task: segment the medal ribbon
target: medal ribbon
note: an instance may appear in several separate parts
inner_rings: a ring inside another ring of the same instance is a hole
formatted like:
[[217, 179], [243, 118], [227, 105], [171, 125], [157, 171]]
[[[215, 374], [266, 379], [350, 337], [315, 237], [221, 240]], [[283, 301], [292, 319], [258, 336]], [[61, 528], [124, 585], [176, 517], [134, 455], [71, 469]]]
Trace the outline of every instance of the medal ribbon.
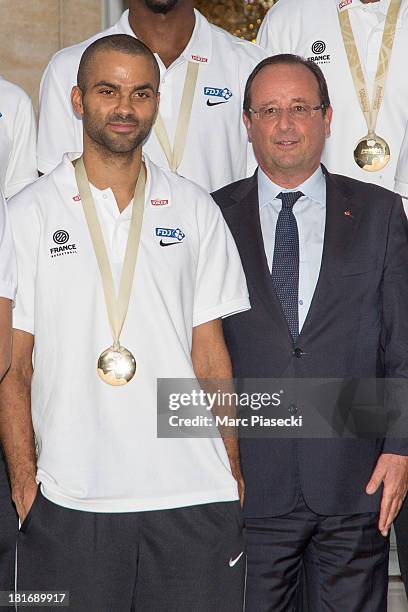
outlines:
[[371, 104], [365, 79], [354, 37], [348, 10], [343, 11], [338, 14], [345, 48], [351, 73], [353, 78], [355, 89], [359, 100], [360, 106], [366, 120], [369, 136], [374, 135], [379, 111], [384, 97], [385, 86], [391, 57], [401, 0], [392, 0], [387, 13], [377, 67]]
[[141, 167], [136, 186], [133, 201], [132, 215], [119, 287], [118, 298], [116, 296], [112, 272], [101, 228], [82, 157], [80, 157], [75, 164], [75, 175], [84, 212], [101, 276], [107, 312], [114, 342], [113, 346], [117, 349], [120, 345], [119, 339], [127, 313], [131, 292], [140, 240], [140, 236], [143, 218], [145, 197], [146, 171], [143, 162]]
[[190, 120], [199, 69], [199, 64], [194, 62], [188, 62], [187, 72], [185, 80], [180, 109], [176, 129], [173, 150], [170, 144], [168, 133], [160, 113], [158, 113], [155, 124], [155, 133], [164, 152], [170, 168], [172, 172], [177, 172], [178, 168], [182, 162]]

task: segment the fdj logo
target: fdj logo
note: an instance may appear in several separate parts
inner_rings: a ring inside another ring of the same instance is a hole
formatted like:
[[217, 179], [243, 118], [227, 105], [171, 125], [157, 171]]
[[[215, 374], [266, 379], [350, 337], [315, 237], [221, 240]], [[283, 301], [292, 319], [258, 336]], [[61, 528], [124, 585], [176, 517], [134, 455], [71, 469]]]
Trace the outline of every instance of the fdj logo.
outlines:
[[170, 228], [156, 228], [156, 236], [161, 237], [170, 238], [174, 238], [178, 240], [178, 241], [182, 241], [185, 237], [185, 234], [178, 228], [174, 229]]
[[204, 94], [205, 96], [221, 98], [223, 102], [227, 102], [232, 96], [233, 95], [231, 91], [227, 88], [204, 87]]

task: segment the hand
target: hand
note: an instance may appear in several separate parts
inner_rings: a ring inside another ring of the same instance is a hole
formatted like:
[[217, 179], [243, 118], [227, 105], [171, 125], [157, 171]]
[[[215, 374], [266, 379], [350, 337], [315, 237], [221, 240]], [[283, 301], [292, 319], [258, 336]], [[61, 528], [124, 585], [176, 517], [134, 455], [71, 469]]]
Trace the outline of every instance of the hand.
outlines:
[[16, 506], [17, 512], [21, 523], [23, 523], [31, 508], [34, 502], [34, 500], [37, 494], [38, 486], [35, 480], [34, 481], [25, 482], [24, 486], [20, 487], [17, 489], [13, 490], [13, 500]]
[[408, 489], [408, 456], [383, 453], [379, 458], [370, 480], [366, 488], [366, 493], [371, 495], [375, 493], [383, 482], [384, 486], [381, 503], [380, 514], [378, 527], [383, 537], [387, 536], [392, 523], [397, 515], [401, 507]]

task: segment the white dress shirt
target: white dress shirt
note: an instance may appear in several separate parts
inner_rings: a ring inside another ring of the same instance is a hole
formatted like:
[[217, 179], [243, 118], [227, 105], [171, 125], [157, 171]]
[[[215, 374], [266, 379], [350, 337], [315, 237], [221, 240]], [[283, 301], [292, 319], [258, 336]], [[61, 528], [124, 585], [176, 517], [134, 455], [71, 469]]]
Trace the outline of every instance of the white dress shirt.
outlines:
[[258, 173], [258, 191], [261, 226], [265, 251], [270, 271], [272, 267], [275, 239], [276, 225], [279, 213], [282, 207], [282, 201], [276, 197], [280, 192], [290, 192], [301, 191], [304, 195], [296, 203], [292, 209], [297, 222], [299, 238], [299, 331], [301, 331], [309, 310], [320, 272], [323, 248], [326, 214], [326, 181], [320, 166], [305, 182], [293, 189], [285, 189], [271, 181], [260, 167]]

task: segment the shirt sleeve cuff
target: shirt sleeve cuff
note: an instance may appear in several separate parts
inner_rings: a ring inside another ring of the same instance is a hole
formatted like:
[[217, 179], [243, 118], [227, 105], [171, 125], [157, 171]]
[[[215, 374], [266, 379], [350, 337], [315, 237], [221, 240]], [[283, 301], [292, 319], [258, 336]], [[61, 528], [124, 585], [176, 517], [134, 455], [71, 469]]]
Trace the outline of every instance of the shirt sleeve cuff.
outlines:
[[12, 325], [13, 329], [24, 331], [33, 335], [34, 335], [34, 322], [31, 320], [27, 318], [21, 317], [14, 317], [13, 315], [13, 323]]
[[220, 318], [225, 318], [241, 312], [249, 310], [251, 308], [248, 295], [246, 296], [216, 306], [207, 310], [194, 313], [193, 320], [193, 328], [204, 323]]
[[16, 288], [14, 284], [10, 282], [4, 281], [0, 281], [0, 297], [1, 297], [12, 300], [14, 304], [14, 302], [16, 294]]

